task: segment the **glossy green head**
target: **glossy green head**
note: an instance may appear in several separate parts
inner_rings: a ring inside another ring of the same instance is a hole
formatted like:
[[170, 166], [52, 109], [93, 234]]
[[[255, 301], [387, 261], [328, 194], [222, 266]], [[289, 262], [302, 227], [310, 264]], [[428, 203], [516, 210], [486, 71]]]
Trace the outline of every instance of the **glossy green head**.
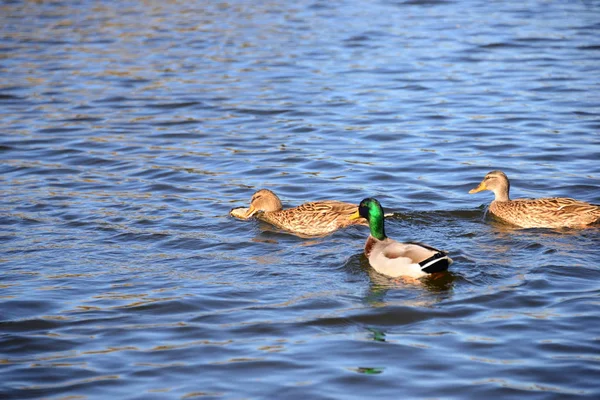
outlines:
[[371, 235], [375, 238], [379, 240], [383, 240], [386, 238], [384, 226], [384, 211], [379, 201], [373, 198], [366, 198], [360, 202], [358, 211], [360, 216], [366, 218], [369, 224]]

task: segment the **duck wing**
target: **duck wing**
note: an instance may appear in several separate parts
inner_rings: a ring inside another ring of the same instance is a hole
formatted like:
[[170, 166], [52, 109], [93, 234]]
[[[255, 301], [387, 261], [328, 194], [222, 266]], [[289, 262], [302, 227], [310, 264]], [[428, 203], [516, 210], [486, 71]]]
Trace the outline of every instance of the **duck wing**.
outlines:
[[555, 227], [570, 226], [574, 227], [592, 224], [600, 219], [600, 206], [569, 198], [541, 198], [537, 199], [519, 199], [503, 202], [493, 202], [490, 206], [490, 210], [492, 214], [515, 225], [523, 227]]
[[258, 218], [273, 225], [300, 235], [313, 236], [321, 236], [352, 224], [365, 224], [368, 222], [363, 218], [353, 221], [349, 217], [356, 212], [357, 206], [353, 204], [336, 201], [321, 201], [305, 203], [297, 207], [273, 212], [266, 212], [257, 214]]
[[324, 225], [335, 224], [339, 227], [342, 227], [353, 224], [369, 225], [365, 218], [360, 218], [354, 221], [350, 220], [350, 216], [354, 214], [357, 210], [358, 206], [354, 204], [331, 200], [325, 201], [311, 202], [305, 203], [297, 207], [285, 210], [283, 211], [295, 219], [300, 219], [309, 223], [316, 223]]
[[[384, 257], [391, 260], [397, 259], [406, 259], [410, 260], [410, 264], [418, 264], [422, 272], [429, 273], [438, 272], [447, 270], [453, 260], [445, 252], [424, 244], [414, 242], [404, 243], [390, 241], [385, 247], [382, 252]], [[408, 262], [404, 260], [403, 263]]]

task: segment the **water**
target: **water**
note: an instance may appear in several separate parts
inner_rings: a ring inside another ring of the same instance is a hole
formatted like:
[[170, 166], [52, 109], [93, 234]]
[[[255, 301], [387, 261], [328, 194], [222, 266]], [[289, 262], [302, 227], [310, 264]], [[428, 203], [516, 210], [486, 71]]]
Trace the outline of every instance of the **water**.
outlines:
[[[0, 126], [1, 142], [0, 397], [5, 399], [300, 398], [323, 399], [402, 398], [598, 398], [600, 394], [600, 230], [516, 230], [482, 218], [491, 193], [467, 194], [489, 170], [502, 169], [511, 177], [513, 197], [569, 196], [600, 204], [600, 73], [599, 8], [597, 2], [307, 1], [231, 2], [3, 2], [0, 8]], [[374, 195], [395, 217], [387, 221], [386, 232], [395, 239], [422, 241], [449, 251], [455, 262], [446, 276], [416, 284], [391, 281], [374, 273], [361, 253], [367, 231], [357, 226], [324, 238], [304, 239], [275, 231], [257, 221], [241, 222], [227, 216], [232, 207], [245, 206], [256, 188], [272, 188], [289, 207], [309, 200], [330, 199], [355, 202]]]

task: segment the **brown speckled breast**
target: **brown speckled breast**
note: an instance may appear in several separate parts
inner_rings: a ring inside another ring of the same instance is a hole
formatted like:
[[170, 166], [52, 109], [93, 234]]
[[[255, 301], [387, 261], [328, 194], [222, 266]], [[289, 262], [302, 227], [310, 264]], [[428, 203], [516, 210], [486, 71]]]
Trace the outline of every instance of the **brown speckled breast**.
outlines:
[[369, 257], [373, 248], [377, 241], [376, 239], [371, 236], [369, 236], [365, 244], [364, 253], [367, 258]]

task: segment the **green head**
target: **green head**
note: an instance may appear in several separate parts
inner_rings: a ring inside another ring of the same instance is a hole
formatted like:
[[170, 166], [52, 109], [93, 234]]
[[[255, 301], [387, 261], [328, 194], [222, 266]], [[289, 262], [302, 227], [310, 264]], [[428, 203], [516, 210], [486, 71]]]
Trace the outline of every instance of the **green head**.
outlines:
[[371, 236], [379, 240], [384, 240], [386, 237], [384, 227], [384, 211], [379, 201], [373, 198], [367, 198], [362, 200], [358, 209], [358, 214], [369, 222]]

